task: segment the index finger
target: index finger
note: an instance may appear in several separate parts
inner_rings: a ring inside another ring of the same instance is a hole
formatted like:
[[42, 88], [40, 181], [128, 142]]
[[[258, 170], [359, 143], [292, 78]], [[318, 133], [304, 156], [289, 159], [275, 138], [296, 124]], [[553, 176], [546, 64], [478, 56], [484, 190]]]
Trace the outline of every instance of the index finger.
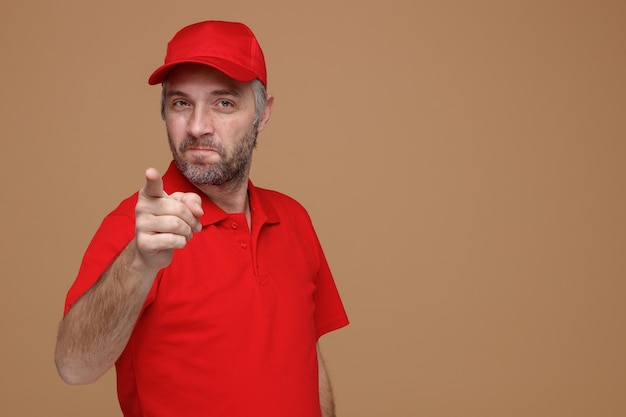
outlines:
[[149, 168], [145, 171], [146, 183], [143, 189], [144, 195], [154, 198], [159, 198], [168, 196], [163, 189], [163, 183], [160, 175], [158, 171], [154, 168]]

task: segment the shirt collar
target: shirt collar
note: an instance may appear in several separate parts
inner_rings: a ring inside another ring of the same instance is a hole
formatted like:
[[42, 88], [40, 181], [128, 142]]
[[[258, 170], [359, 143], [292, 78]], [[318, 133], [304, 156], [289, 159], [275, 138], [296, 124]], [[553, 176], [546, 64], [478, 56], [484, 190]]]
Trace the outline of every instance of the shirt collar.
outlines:
[[[205, 226], [217, 223], [228, 217], [228, 213], [224, 211], [214, 203], [200, 190], [187, 179], [179, 170], [174, 161], [172, 161], [163, 178], [164, 191], [168, 194], [176, 192], [192, 192], [198, 194], [202, 200], [202, 206], [204, 213], [200, 220], [203, 226]], [[248, 190], [253, 221], [259, 221], [259, 224], [270, 223], [280, 223], [280, 216], [267, 196], [254, 186], [250, 180], [248, 182]]]

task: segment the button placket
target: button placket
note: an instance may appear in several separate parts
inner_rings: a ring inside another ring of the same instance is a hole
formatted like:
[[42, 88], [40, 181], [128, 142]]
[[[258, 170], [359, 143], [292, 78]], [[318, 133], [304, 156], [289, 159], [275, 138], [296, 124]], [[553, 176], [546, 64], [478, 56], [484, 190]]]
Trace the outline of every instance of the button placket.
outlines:
[[237, 215], [230, 215], [226, 222], [223, 225], [232, 232], [233, 244], [238, 245], [243, 251], [248, 251], [253, 266], [256, 284], [260, 286], [266, 286], [270, 285], [270, 280], [268, 275], [259, 271], [259, 266], [256, 262], [255, 248], [253, 243], [258, 237], [258, 230], [256, 234], [248, 229], [246, 222], [247, 220], [241, 216]]

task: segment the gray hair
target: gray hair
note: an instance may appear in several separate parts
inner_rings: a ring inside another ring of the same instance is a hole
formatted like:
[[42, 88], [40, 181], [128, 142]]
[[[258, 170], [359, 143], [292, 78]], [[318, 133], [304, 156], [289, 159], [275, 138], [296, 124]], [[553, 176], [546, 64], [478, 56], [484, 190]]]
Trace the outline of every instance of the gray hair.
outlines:
[[[267, 92], [265, 87], [259, 79], [255, 79], [250, 82], [253, 91], [255, 103], [255, 117], [253, 123], [254, 127], [256, 128], [264, 112], [267, 105]], [[168, 84], [167, 80], [162, 84], [161, 105], [160, 109], [162, 119], [165, 120], [165, 101], [167, 88]]]

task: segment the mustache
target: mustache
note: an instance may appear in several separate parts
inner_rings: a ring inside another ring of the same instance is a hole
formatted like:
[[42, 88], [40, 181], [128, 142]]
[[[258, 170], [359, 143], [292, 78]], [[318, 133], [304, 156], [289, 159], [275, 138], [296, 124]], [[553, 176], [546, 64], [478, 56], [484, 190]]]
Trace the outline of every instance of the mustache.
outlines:
[[204, 148], [210, 148], [216, 151], [221, 155], [225, 155], [225, 150], [223, 146], [219, 143], [209, 136], [199, 137], [201, 138], [189, 137], [183, 140], [179, 146], [179, 150], [181, 153], [190, 148], [195, 148], [199, 147]]

